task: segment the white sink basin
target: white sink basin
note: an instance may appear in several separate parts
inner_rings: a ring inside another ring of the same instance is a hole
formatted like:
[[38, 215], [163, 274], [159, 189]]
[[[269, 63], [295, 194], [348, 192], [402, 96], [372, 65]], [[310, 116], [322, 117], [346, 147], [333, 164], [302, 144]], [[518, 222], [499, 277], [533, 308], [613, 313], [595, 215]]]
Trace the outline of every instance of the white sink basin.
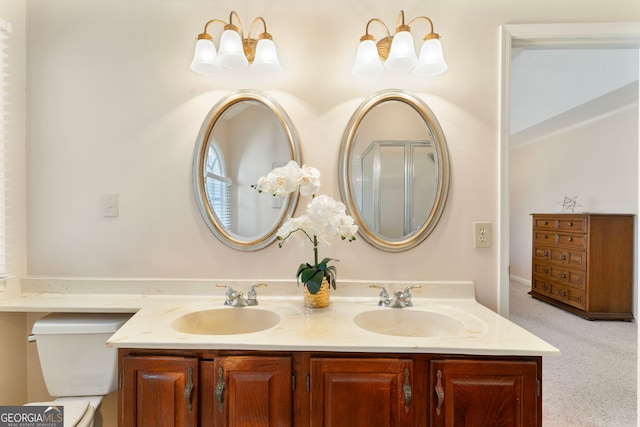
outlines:
[[415, 337], [450, 337], [462, 335], [466, 332], [464, 325], [458, 320], [452, 317], [446, 315], [428, 311], [421, 311], [406, 309], [386, 308], [360, 313], [354, 317], [354, 323], [359, 327], [368, 331], [380, 334], [396, 336]]
[[186, 314], [174, 320], [171, 326], [175, 330], [183, 333], [201, 335], [227, 335], [253, 333], [265, 330], [275, 326], [279, 323], [281, 319], [280, 315], [269, 310], [250, 308], [222, 308], [218, 309], [212, 309], [194, 312]]

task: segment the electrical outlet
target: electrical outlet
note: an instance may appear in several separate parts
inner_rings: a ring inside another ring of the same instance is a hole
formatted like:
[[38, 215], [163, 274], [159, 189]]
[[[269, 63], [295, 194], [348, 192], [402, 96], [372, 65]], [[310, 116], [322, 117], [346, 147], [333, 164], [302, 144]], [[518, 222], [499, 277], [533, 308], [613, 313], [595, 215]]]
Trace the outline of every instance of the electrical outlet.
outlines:
[[474, 222], [474, 248], [487, 248], [491, 247], [492, 243], [492, 231], [491, 222]]

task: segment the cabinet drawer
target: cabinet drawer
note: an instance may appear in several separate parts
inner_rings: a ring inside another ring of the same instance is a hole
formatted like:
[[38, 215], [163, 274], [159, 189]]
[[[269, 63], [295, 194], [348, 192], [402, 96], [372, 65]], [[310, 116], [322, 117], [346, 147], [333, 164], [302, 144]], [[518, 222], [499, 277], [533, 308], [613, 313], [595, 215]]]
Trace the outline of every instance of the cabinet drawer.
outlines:
[[550, 266], [546, 264], [542, 264], [535, 262], [534, 261], [533, 268], [533, 272], [538, 275], [543, 276], [547, 278], [551, 277], [551, 268]]
[[550, 217], [537, 217], [537, 216], [533, 218], [533, 229], [550, 230], [557, 230], [557, 219]]
[[572, 247], [578, 249], [587, 249], [587, 236], [584, 234], [579, 234], [559, 233], [535, 230], [533, 234], [533, 242], [536, 243], [552, 245], [560, 245], [568, 247]]
[[566, 231], [578, 233], [585, 233], [587, 230], [587, 218], [577, 218], [557, 218], [557, 229], [560, 231]]
[[550, 277], [554, 282], [558, 282], [575, 288], [581, 289], [585, 289], [586, 276], [584, 271], [575, 271], [568, 269], [554, 266], [550, 268], [548, 273]]
[[562, 265], [579, 270], [585, 270], [587, 261], [586, 252], [582, 251], [563, 248], [543, 246], [533, 246], [533, 261], [542, 264], [549, 262]]
[[532, 286], [532, 290], [538, 293], [545, 295], [551, 295], [551, 286], [548, 282], [534, 278], [533, 281]]
[[587, 249], [587, 234], [577, 234], [561, 233], [557, 233], [557, 243], [560, 245], [571, 247], [578, 249]]
[[539, 217], [535, 216], [533, 220], [533, 228], [536, 229], [552, 231], [567, 231], [579, 233], [587, 232], [587, 217], [555, 217], [551, 216], [547, 217]]
[[566, 249], [562, 248], [549, 248], [549, 261], [553, 263], [558, 264], [564, 265], [576, 269], [585, 270], [587, 262], [586, 252]]
[[560, 285], [552, 282], [550, 296], [557, 300], [581, 309], [584, 309], [586, 305], [585, 302], [585, 295], [584, 291], [575, 289], [567, 286]]

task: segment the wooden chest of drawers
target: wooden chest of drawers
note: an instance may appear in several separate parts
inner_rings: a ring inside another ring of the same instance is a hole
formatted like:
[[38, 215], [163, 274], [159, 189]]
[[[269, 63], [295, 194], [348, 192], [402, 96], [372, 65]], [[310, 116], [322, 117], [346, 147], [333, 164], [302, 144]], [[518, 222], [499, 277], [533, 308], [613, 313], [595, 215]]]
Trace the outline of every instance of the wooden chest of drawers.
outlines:
[[533, 297], [552, 304], [590, 320], [600, 319], [629, 320], [633, 319], [632, 311], [633, 265], [633, 215], [611, 214], [533, 214], [532, 257], [532, 289], [530, 293]]

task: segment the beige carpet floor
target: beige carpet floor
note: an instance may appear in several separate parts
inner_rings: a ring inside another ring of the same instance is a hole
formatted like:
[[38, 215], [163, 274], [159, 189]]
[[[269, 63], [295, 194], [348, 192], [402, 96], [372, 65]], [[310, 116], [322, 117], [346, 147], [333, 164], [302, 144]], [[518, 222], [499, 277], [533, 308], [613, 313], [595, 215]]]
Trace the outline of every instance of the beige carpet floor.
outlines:
[[543, 357], [543, 427], [637, 427], [637, 323], [633, 322], [607, 321], [589, 321], [543, 302], [531, 298], [527, 293], [530, 287], [512, 280], [510, 286], [510, 320], [528, 330], [558, 348], [563, 354], [559, 357]]

